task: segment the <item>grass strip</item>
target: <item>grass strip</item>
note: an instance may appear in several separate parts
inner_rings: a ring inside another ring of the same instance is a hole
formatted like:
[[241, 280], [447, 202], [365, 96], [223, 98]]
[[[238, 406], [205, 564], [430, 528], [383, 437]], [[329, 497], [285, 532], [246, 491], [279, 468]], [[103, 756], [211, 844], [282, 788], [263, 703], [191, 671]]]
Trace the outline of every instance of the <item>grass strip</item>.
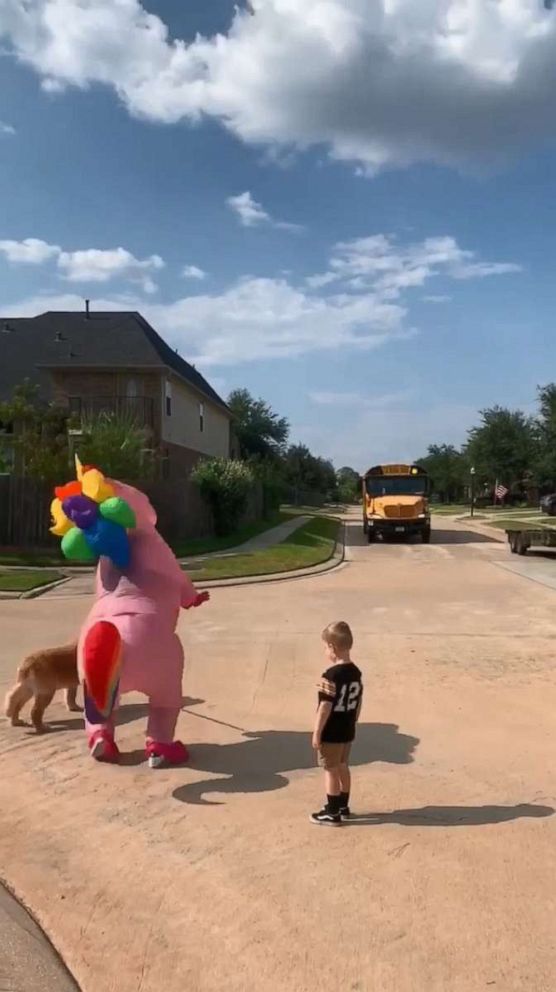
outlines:
[[244, 554], [233, 555], [200, 563], [198, 568], [191, 564], [186, 567], [194, 582], [219, 579], [231, 579], [281, 573], [311, 567], [328, 561], [333, 555], [340, 527], [340, 521], [334, 518], [318, 516], [313, 518], [298, 528], [281, 543], [266, 549]]
[[55, 582], [63, 578], [63, 575], [58, 571], [41, 569], [36, 571], [27, 569], [19, 571], [13, 570], [8, 571], [0, 569], [0, 592], [27, 592], [39, 587]]

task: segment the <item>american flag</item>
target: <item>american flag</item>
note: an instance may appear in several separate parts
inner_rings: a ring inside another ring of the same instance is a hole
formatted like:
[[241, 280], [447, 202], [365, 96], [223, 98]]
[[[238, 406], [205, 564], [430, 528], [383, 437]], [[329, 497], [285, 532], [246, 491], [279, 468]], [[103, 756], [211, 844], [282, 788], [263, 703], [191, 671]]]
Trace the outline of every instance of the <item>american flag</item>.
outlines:
[[496, 499], [503, 500], [509, 491], [505, 486], [501, 484], [497, 484], [495, 488], [495, 495]]

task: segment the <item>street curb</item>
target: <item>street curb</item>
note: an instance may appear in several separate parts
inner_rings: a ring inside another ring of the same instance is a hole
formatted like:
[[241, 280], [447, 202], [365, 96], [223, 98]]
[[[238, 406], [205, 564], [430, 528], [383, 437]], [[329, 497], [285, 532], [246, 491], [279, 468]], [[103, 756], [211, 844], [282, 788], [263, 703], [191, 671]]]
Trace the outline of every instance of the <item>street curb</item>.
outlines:
[[470, 529], [475, 532], [492, 538], [500, 543], [506, 543], [506, 533], [498, 528], [492, 527], [487, 524], [483, 524], [470, 518], [454, 517], [453, 519], [456, 523], [467, 526]]
[[64, 577], [46, 585], [36, 587], [21, 594], [19, 598], [22, 599], [34, 599], [39, 597], [45, 593], [69, 582], [74, 576], [64, 576]]
[[332, 554], [326, 561], [314, 566], [293, 571], [255, 576], [247, 576], [240, 578], [213, 580], [200, 580], [195, 586], [201, 590], [206, 590], [222, 588], [228, 588], [251, 585], [260, 585], [278, 582], [286, 582], [326, 574], [337, 569], [345, 563], [345, 533], [346, 527], [345, 522], [339, 521], [341, 525], [341, 537], [337, 540]]
[[70, 581], [73, 576], [66, 576], [55, 581], [23, 592], [11, 591], [0, 591], [0, 601], [31, 599], [37, 598], [43, 594]]
[[[41, 963], [40, 972], [42, 972], [45, 964], [53, 965], [59, 973], [57, 977], [58, 981], [63, 980], [65, 989], [71, 989], [75, 992], [80, 992], [80, 987], [64, 960], [52, 939], [42, 926], [35, 912], [17, 894], [13, 887], [3, 874], [0, 878], [0, 902], [6, 912], [6, 902], [13, 905], [18, 915], [26, 918], [24, 923], [20, 921], [19, 926], [33, 939], [35, 963], [38, 959]], [[33, 989], [37, 988], [36, 979], [32, 983]], [[42, 979], [39, 987], [44, 988]], [[9, 908], [7, 912], [11, 915]]]
[[[206, 590], [244, 586], [248, 586], [290, 581], [326, 574], [342, 566], [345, 562], [345, 545], [346, 525], [344, 521], [337, 518], [340, 525], [340, 533], [331, 555], [326, 561], [314, 566], [293, 571], [255, 576], [246, 576], [239, 578], [211, 580], [200, 580], [196, 583], [194, 573], [192, 579], [199, 590]], [[49, 590], [70, 581], [73, 576], [69, 576], [49, 585], [32, 590], [24, 595], [27, 599], [38, 598]], [[69, 593], [67, 598], [78, 598], [89, 595], [88, 593]], [[12, 597], [22, 599], [22, 595]]]

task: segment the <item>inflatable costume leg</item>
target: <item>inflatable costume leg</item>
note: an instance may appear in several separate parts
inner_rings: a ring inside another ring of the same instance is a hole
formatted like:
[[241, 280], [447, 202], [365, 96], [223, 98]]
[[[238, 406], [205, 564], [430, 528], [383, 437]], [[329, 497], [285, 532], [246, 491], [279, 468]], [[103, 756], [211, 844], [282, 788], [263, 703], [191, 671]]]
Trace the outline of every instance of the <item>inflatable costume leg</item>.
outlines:
[[90, 752], [97, 761], [117, 762], [119, 754], [114, 738], [114, 710], [118, 696], [121, 668], [122, 644], [119, 632], [115, 625], [107, 621], [99, 621], [90, 628], [85, 637], [82, 647], [81, 665], [84, 684], [84, 700], [85, 720]]

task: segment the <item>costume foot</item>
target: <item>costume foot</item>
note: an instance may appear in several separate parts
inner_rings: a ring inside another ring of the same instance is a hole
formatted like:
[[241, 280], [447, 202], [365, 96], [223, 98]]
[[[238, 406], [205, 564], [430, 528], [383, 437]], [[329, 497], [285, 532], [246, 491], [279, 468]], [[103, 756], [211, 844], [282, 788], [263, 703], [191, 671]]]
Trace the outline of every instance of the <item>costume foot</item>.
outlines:
[[111, 763], [118, 763], [120, 755], [118, 748], [114, 741], [113, 737], [105, 730], [97, 730], [89, 739], [89, 748], [91, 756], [96, 760], [100, 762]]
[[159, 743], [149, 738], [146, 742], [146, 751], [148, 759], [149, 767], [155, 769], [166, 766], [182, 765], [188, 761], [189, 757], [189, 753], [185, 745], [181, 741], [176, 741], [169, 743]]

